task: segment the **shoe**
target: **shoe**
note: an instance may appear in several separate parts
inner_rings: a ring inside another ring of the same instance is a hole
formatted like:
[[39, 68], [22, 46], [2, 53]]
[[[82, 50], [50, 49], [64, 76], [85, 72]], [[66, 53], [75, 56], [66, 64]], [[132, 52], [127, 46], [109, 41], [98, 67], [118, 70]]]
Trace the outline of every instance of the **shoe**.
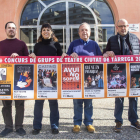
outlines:
[[35, 135], [39, 134], [40, 133], [40, 129], [34, 129], [33, 131], [32, 129], [32, 134]]
[[56, 128], [53, 128], [52, 130], [52, 134], [58, 134], [59, 132], [60, 131]]
[[74, 125], [73, 129], [72, 130], [73, 133], [79, 133], [80, 131], [80, 126], [78, 125]]
[[131, 127], [136, 128], [134, 129], [140, 130], [140, 125], [138, 121], [136, 123], [132, 124], [131, 123]]
[[91, 125], [87, 125], [89, 126], [86, 126], [87, 131], [90, 133], [94, 133], [95, 132], [95, 128]]
[[118, 133], [122, 131], [122, 123], [120, 122], [116, 122], [115, 131], [116, 132]]
[[13, 129], [6, 128], [0, 133], [0, 137], [4, 137], [8, 135], [9, 133], [13, 132]]
[[26, 131], [22, 128], [20, 128], [16, 130], [17, 134], [21, 136], [22, 136], [26, 135]]

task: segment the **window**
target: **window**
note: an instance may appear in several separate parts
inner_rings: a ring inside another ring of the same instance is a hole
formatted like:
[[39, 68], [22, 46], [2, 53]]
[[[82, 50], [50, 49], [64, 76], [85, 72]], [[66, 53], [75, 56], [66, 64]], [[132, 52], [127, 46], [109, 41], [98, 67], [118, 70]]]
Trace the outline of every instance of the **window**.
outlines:
[[90, 39], [94, 40], [98, 43], [102, 50], [105, 48], [109, 37], [115, 34], [115, 28], [113, 15], [111, 10], [106, 0], [76, 0], [72, 3], [71, 0], [66, 0], [61, 1], [55, 0], [29, 0], [25, 6], [25, 7], [22, 13], [20, 23], [20, 39], [24, 41], [27, 45], [30, 52], [34, 51], [33, 50], [33, 46], [35, 45], [36, 41], [40, 34], [40, 29], [42, 24], [48, 22], [52, 25], [52, 27], [55, 32], [57, 38], [58, 38], [61, 45], [63, 49], [63, 51], [67, 51], [71, 41], [72, 41], [79, 38], [78, 31], [79, 26], [82, 22], [86, 22], [90, 24], [91, 28], [91, 35]]

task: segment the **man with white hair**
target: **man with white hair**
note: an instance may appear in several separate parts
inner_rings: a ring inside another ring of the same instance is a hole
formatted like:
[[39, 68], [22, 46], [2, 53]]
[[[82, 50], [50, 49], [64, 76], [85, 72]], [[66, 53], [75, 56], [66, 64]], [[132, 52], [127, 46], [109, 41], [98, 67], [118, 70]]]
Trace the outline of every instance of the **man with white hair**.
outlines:
[[[109, 38], [108, 43], [104, 52], [103, 57], [113, 57], [116, 55], [139, 55], [139, 51], [140, 47], [139, 40], [135, 34], [129, 33], [129, 26], [127, 20], [123, 19], [119, 19], [116, 26], [118, 32], [117, 35], [113, 36]], [[140, 125], [138, 121], [137, 108], [137, 104], [138, 98], [132, 97], [133, 98], [129, 98], [129, 105], [128, 118], [131, 124], [131, 127], [136, 128], [134, 129], [140, 130]], [[115, 101], [115, 108], [114, 115], [116, 119], [115, 120], [116, 124], [115, 128], [115, 132], [121, 132], [122, 128], [123, 121], [122, 116], [123, 110], [123, 106], [124, 98], [116, 98]]]
[[[98, 45], [95, 41], [89, 39], [89, 38], [91, 34], [91, 29], [89, 24], [84, 22], [79, 27], [79, 33], [80, 39], [74, 40], [70, 45], [67, 54], [65, 53], [62, 54], [62, 58], [68, 55], [74, 57], [72, 58], [77, 58], [79, 56], [91, 56], [102, 55], [102, 54]], [[92, 99], [75, 99], [73, 100], [74, 108], [74, 128], [71, 130], [75, 133], [81, 132], [80, 131], [80, 127], [82, 122], [83, 104], [84, 102], [84, 123], [88, 132], [92, 133], [96, 130], [95, 129], [92, 125], [93, 121], [92, 117], [93, 113]]]

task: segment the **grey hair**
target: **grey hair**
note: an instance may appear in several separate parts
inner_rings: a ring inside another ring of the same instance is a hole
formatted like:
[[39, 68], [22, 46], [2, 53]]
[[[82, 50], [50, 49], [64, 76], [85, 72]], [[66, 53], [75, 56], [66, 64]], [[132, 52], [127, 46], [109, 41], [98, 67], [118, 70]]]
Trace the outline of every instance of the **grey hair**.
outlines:
[[119, 22], [122, 21], [127, 23], [128, 25], [128, 21], [125, 19], [119, 19], [117, 23], [117, 26]]
[[85, 24], [88, 25], [88, 26], [90, 30], [91, 33], [91, 30], [90, 25], [86, 22], [84, 22], [80, 24], [78, 31], [79, 31], [80, 27]]

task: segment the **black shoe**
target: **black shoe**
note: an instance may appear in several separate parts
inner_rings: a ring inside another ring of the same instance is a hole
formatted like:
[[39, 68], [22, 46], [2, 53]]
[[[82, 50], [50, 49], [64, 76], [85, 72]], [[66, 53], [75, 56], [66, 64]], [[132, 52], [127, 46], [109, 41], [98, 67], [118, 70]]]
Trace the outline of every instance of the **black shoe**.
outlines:
[[39, 134], [40, 133], [40, 129], [34, 129], [33, 131], [32, 129], [32, 134], [35, 135]]
[[4, 137], [10, 133], [11, 132], [13, 132], [13, 129], [6, 128], [0, 133], [0, 137]]
[[22, 136], [26, 135], [26, 131], [22, 128], [20, 128], [16, 130], [17, 134], [21, 136]]
[[56, 128], [53, 128], [52, 130], [52, 134], [58, 134], [59, 132], [60, 131]]

